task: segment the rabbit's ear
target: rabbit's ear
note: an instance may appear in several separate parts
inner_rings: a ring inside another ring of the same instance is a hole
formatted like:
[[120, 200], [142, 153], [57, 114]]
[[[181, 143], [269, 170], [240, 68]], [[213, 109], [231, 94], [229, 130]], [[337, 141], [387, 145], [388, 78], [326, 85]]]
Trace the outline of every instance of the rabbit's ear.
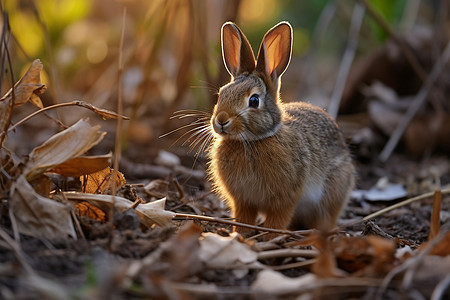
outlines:
[[286, 22], [280, 22], [266, 33], [261, 44], [258, 55], [256, 69], [261, 72], [263, 72], [275, 81], [283, 74], [289, 64], [291, 58], [292, 42], [292, 29], [290, 24]]
[[222, 51], [223, 59], [228, 72], [234, 77], [245, 72], [251, 72], [255, 70], [255, 58], [251, 47], [247, 39], [240, 29], [232, 22], [226, 22], [222, 27], [221, 33]]

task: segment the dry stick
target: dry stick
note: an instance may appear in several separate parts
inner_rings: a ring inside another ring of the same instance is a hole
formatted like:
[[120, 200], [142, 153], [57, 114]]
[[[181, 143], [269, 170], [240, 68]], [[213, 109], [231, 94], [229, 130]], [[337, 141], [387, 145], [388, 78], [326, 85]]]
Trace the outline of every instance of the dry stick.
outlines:
[[271, 232], [269, 233], [285, 234], [300, 238], [304, 235], [309, 235], [316, 231], [312, 229], [310, 230], [292, 231], [279, 229], [275, 229], [269, 228], [253, 225], [222, 219], [215, 218], [206, 216], [194, 215], [190, 214], [176, 213], [175, 218], [179, 218], [194, 219], [211, 222], [215, 222], [230, 225], [247, 228], [260, 231]]
[[[112, 232], [114, 223], [114, 219], [116, 200], [115, 195], [116, 197], [117, 187], [114, 181], [115, 179], [115, 173], [118, 172], [120, 155], [121, 154], [122, 124], [122, 120], [118, 118], [117, 122], [115, 139], [114, 162], [113, 164], [114, 176], [111, 177], [112, 187], [112, 208], [110, 212], [109, 225], [110, 232], [109, 237], [109, 246], [111, 247], [113, 237]], [[123, 114], [123, 84], [122, 80], [123, 70], [123, 49], [125, 30], [126, 14], [128, 10], [124, 6], [122, 20], [122, 25], [119, 48], [118, 69], [117, 79], [118, 83], [118, 94], [117, 109], [119, 114]]]
[[446, 46], [444, 51], [440, 57], [436, 61], [429, 76], [420, 90], [413, 100], [406, 113], [401, 120], [392, 134], [387, 144], [386, 144], [379, 157], [380, 160], [384, 162], [389, 158], [407, 127], [409, 123], [423, 104], [424, 104], [428, 95], [439, 76], [448, 62], [450, 58], [450, 40]]
[[34, 274], [34, 272], [30, 265], [28, 263], [24, 256], [24, 255], [18, 243], [14, 240], [1, 228], [0, 229], [0, 238], [2, 238], [11, 248], [15, 254], [16, 257], [19, 262], [28, 274]]
[[430, 224], [430, 230], [428, 238], [429, 241], [438, 235], [440, 230], [440, 215], [442, 200], [442, 194], [440, 190], [436, 190], [434, 194], [431, 219]]
[[86, 102], [76, 100], [78, 101], [73, 101], [69, 102], [61, 103], [49, 106], [43, 108], [38, 110], [24, 118], [12, 126], [8, 129], [8, 132], [13, 130], [20, 125], [40, 113], [53, 109], [60, 107], [69, 106], [78, 106], [91, 110], [96, 113], [103, 117], [105, 117], [105, 111], [109, 115], [122, 119], [128, 120], [129, 118], [125, 116], [117, 114], [113, 112], [102, 109], [100, 109]]
[[[12, 86], [11, 91], [12, 99], [11, 99], [7, 114], [7, 120], [5, 123], [4, 128], [0, 128], [2, 131], [0, 134], [0, 147], [2, 147], [6, 136], [6, 130], [11, 122], [12, 112], [16, 98], [15, 97], [15, 91], [14, 76], [12, 67], [12, 63], [8, 47], [10, 39], [11, 34], [11, 30], [9, 24], [9, 19], [7, 14], [5, 12], [4, 17], [4, 23], [3, 30], [7, 30], [8, 34], [8, 41], [5, 40], [5, 34], [2, 33], [2, 38], [1, 43], [5, 50], [7, 60], [10, 72], [11, 86]], [[1, 78], [3, 81], [3, 76]], [[5, 116], [2, 117], [5, 118]], [[2, 71], [3, 73], [3, 68]]]
[[446, 291], [450, 284], [450, 274], [448, 274], [445, 278], [438, 283], [432, 293], [430, 300], [435, 300], [444, 299], [444, 295]]
[[335, 119], [338, 113], [340, 103], [349, 72], [354, 58], [357, 47], [359, 34], [361, 26], [365, 11], [365, 5], [358, 2], [354, 6], [349, 33], [349, 37], [342, 61], [341, 62], [337, 78], [336, 83], [328, 108], [328, 113]]
[[[403, 201], [393, 205], [380, 210], [367, 216], [362, 219], [362, 221], [368, 221], [373, 219], [381, 215], [400, 207], [407, 205], [416, 201], [422, 200], [433, 196], [435, 192], [429, 192]], [[450, 194], [450, 188], [445, 189], [441, 190], [441, 194], [443, 195]]]
[[288, 264], [276, 266], [272, 266], [271, 269], [275, 271], [280, 271], [290, 269], [307, 267], [313, 265], [315, 262], [316, 264], [317, 259], [311, 259], [303, 261]]
[[[57, 104], [59, 97], [59, 85], [57, 79], [58, 79], [56, 66], [52, 47], [50, 39], [50, 35], [47, 26], [42, 18], [37, 5], [36, 1], [31, 1], [31, 8], [40, 27], [43, 33], [44, 39], [44, 44], [45, 50], [47, 54], [47, 58], [49, 62], [48, 73], [50, 82], [49, 86], [49, 90], [55, 104]], [[64, 123], [64, 115], [60, 114], [61, 113], [56, 109], [56, 114], [60, 122]]]
[[295, 257], [314, 258], [318, 256], [319, 255], [319, 251], [314, 250], [300, 249], [286, 248], [288, 249], [279, 249], [263, 251], [258, 253], [258, 259], [278, 258]]

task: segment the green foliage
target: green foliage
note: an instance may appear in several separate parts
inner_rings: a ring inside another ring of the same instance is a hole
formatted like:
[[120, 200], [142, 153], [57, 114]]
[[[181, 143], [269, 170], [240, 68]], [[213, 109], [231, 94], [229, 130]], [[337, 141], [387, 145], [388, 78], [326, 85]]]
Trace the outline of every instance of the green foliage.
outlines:
[[[370, 0], [370, 2], [373, 6], [386, 20], [394, 29], [398, 25], [402, 17], [405, 6], [407, 1], [405, 0], [398, 0], [394, 1], [384, 0]], [[370, 18], [370, 27], [373, 34], [376, 39], [381, 42], [385, 41], [388, 36], [384, 30], [376, 23]]]

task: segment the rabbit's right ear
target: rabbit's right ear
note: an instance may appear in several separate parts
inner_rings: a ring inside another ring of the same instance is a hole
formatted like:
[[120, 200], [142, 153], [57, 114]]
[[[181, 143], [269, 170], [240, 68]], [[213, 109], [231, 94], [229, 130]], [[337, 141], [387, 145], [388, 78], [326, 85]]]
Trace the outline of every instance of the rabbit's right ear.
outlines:
[[226, 22], [222, 27], [221, 34], [222, 52], [224, 63], [229, 73], [234, 77], [246, 72], [251, 73], [255, 68], [255, 58], [251, 47], [247, 39], [240, 29], [233, 22]]

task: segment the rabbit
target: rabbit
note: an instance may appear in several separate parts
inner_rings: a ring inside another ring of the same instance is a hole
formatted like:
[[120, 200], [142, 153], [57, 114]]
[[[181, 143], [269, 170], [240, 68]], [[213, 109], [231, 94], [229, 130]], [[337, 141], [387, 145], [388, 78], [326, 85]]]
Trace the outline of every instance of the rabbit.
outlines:
[[[323, 109], [304, 102], [283, 103], [280, 97], [280, 79], [290, 63], [292, 47], [292, 28], [288, 22], [281, 22], [269, 30], [264, 36], [256, 61], [251, 46], [245, 36], [235, 23], [229, 22], [222, 25], [221, 33], [222, 53], [224, 63], [232, 81], [220, 88], [217, 101], [210, 119], [213, 135], [209, 152], [208, 173], [215, 191], [230, 207], [236, 221], [254, 225], [259, 213], [265, 216], [264, 227], [295, 230], [315, 228], [329, 231], [335, 227], [340, 213], [345, 205], [354, 186], [355, 171], [351, 156], [342, 133], [335, 122]], [[241, 227], [234, 227], [235, 231], [247, 235], [251, 230]]]

